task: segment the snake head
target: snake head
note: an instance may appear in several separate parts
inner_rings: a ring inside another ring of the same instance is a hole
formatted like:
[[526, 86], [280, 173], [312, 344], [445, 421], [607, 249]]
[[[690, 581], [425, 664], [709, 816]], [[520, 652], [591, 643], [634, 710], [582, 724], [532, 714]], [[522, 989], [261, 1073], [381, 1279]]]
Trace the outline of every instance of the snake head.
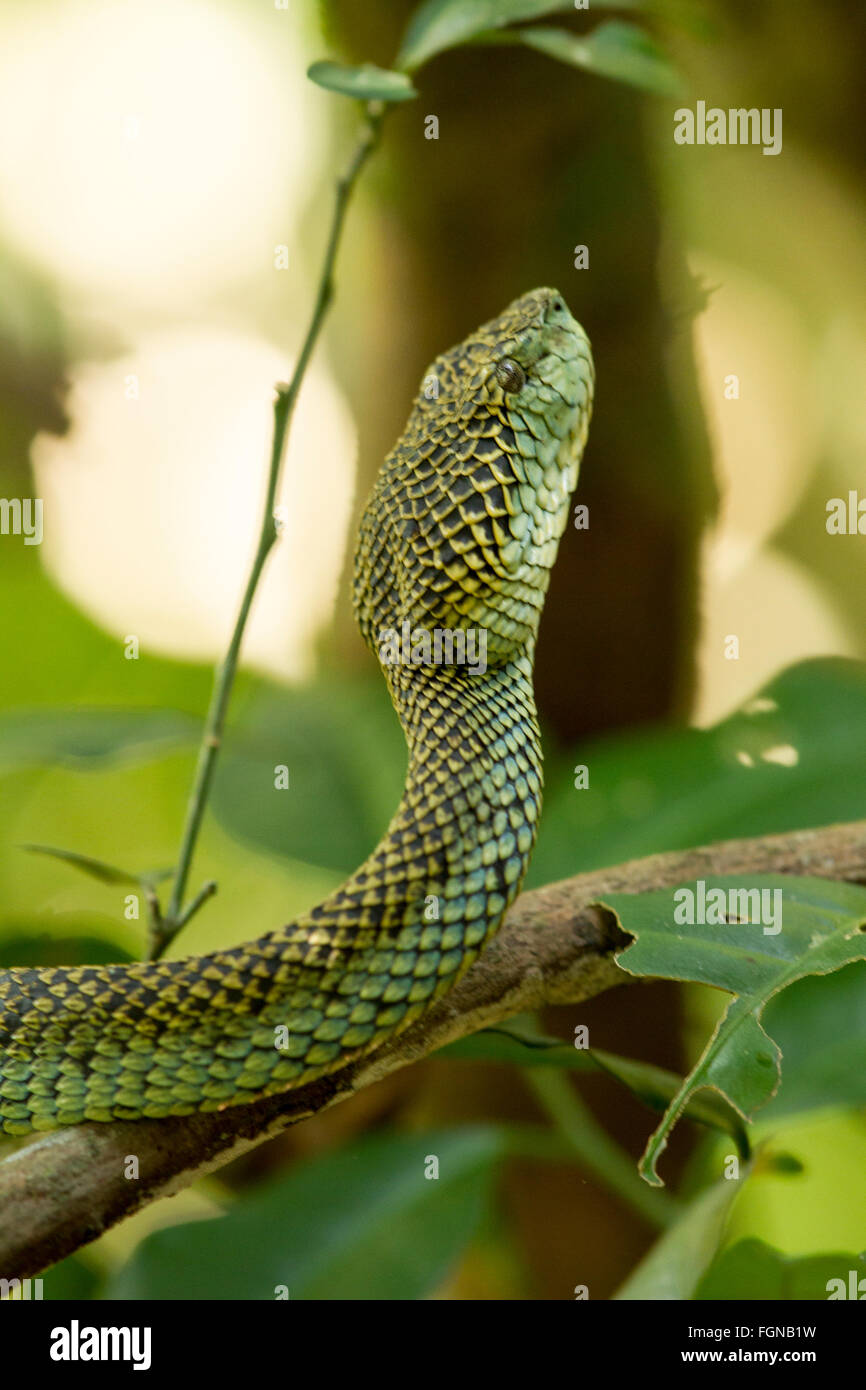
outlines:
[[403, 436], [386, 461], [367, 509], [356, 566], [356, 606], [364, 634], [375, 644], [375, 629], [407, 620], [418, 627], [481, 628], [486, 632], [488, 664], [503, 664], [533, 644], [552, 564], [567, 520], [591, 413], [594, 373], [589, 341], [556, 289], [544, 288], [527, 293], [461, 343], [438, 357], [426, 372]]

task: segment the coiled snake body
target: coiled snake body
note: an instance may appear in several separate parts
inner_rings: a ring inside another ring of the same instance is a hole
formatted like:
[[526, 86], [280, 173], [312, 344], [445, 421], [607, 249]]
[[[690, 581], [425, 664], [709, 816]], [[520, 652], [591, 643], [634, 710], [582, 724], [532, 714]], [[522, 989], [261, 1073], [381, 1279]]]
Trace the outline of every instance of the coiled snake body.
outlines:
[[[325, 901], [293, 923], [231, 950], [197, 958], [93, 967], [17, 969], [0, 972], [0, 1130], [14, 1135], [82, 1122], [180, 1115], [239, 1104], [302, 1084], [373, 1048], [415, 1019], [458, 980], [499, 926], [522, 881], [536, 834], [541, 788], [541, 753], [532, 686], [532, 665], [539, 617], [576, 479], [592, 406], [593, 370], [588, 340], [555, 290], [533, 290], [430, 366], [401, 439], [381, 470], [363, 516], [354, 573], [354, 605], [363, 637], [379, 658], [408, 743], [409, 763], [403, 798], [381, 842], [354, 874]], [[486, 661], [459, 665], [460, 643], [453, 644], [451, 665], [427, 663], [422, 636], [473, 630], [486, 641]], [[412, 647], [396, 660], [384, 655], [387, 633], [411, 634]]]

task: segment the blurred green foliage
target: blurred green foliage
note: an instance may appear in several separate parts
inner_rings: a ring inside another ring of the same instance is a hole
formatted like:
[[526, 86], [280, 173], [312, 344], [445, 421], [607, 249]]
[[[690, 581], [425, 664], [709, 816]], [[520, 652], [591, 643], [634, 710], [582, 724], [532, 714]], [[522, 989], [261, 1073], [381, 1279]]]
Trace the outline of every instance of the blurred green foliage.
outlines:
[[618, 1300], [688, 1300], [694, 1297], [698, 1283], [719, 1249], [729, 1211], [739, 1194], [739, 1183], [722, 1179], [698, 1195], [684, 1214], [660, 1239], [615, 1295]]
[[850, 1275], [853, 1270], [857, 1281], [866, 1276], [866, 1254], [821, 1254], [790, 1259], [761, 1240], [749, 1239], [737, 1242], [720, 1255], [700, 1281], [694, 1297], [700, 1300], [736, 1300], [757, 1301], [780, 1300], [826, 1300], [832, 1282], [841, 1280], [846, 1290], [851, 1288]]
[[[24, 854], [24, 843], [52, 844], [67, 855], [126, 865], [132, 877], [173, 860], [210, 673], [204, 666], [166, 660], [145, 651], [136, 662], [60, 593], [43, 571], [35, 550], [4, 548], [0, 640], [0, 875], [0, 965], [132, 959], [141, 953], [143, 924], [124, 916], [124, 881], [79, 879], [61, 859]], [[218, 1195], [225, 1214], [191, 1222], [182, 1209], [168, 1228], [131, 1236], [132, 1250], [108, 1246], [61, 1263], [45, 1277], [49, 1297], [270, 1299], [285, 1285], [291, 1298], [420, 1298], [434, 1296], [459, 1267], [503, 1195], [511, 1165], [534, 1149], [503, 1123], [455, 1124], [406, 1131], [392, 1125], [322, 1150], [259, 1184], [232, 1174]], [[529, 885], [662, 850], [861, 817], [866, 813], [866, 667], [850, 661], [822, 660], [795, 665], [777, 677], [747, 706], [706, 731], [660, 726], [608, 736], [572, 749], [549, 740], [546, 809]], [[386, 825], [401, 788], [406, 755], [393, 713], [379, 683], [336, 660], [317, 685], [288, 692], [254, 676], [242, 675], [197, 871], [220, 878], [221, 892], [176, 944], [185, 953], [234, 944], [311, 904], [364, 857]], [[619, 1291], [622, 1298], [825, 1298], [827, 1279], [863, 1269], [862, 1255], [788, 1255], [751, 1235], [724, 1249], [726, 1223], [738, 1195], [756, 1223], [754, 1192], [770, 1180], [760, 1166], [740, 1183], [709, 1181], [719, 1166], [703, 1146], [682, 1186], [682, 1210]], [[760, 1118], [795, 1137], [797, 1117], [835, 1110], [861, 1125], [866, 1096], [866, 964], [856, 962], [748, 1000], [782, 1054], [782, 1081]], [[538, 27], [490, 34], [490, 28], [574, 11], [572, 4], [533, 0], [430, 0], [417, 8], [397, 62], [411, 72], [453, 44], [506, 41], [657, 93], [675, 91], [674, 66], [647, 29], [615, 19], [585, 35]], [[2, 434], [4, 465], [19, 462], [35, 428], [64, 426], [57, 400], [63, 369], [62, 329], [50, 287], [6, 259], [3, 335], [28, 384], [6, 371], [0, 393], [15, 404]], [[656, 1111], [672, 1100], [682, 1078], [642, 1059], [578, 1051], [538, 1032], [484, 1034], [448, 1049], [442, 1064], [458, 1093], [471, 1063], [603, 1073]], [[610, 130], [598, 128], [583, 163], [589, 185], [613, 203], [620, 238], [610, 254], [628, 255], [635, 230], [616, 202], [633, 171], [623, 163], [616, 181], [606, 175]], [[319, 68], [318, 81], [351, 94], [396, 101], [414, 95], [400, 74], [331, 64]], [[739, 1131], [719, 1093], [689, 1086], [687, 1115], [717, 1129]], [[675, 952], [645, 951], [646, 973], [708, 979], [680, 941]], [[840, 593], [848, 582], [851, 555], [835, 545], [825, 565]], [[710, 983], [742, 989], [743, 946]], [[675, 521], [693, 515], [706, 486], [696, 469]], [[785, 1179], [792, 1213], [809, 1175], [792, 1171]], [[621, 308], [611, 288], [603, 316], [622, 339]], [[856, 1193], [851, 1248], [863, 1239], [862, 1185]], [[609, 7], [647, 11], [654, 25], [678, 7], [634, 4]], [[820, 1152], [833, 1186], [833, 1131]], [[522, 1248], [516, 1223], [503, 1237], [511, 1257]], [[290, 768], [289, 792], [274, 789], [276, 766]], [[540, 1143], [535, 1157], [563, 1160], [563, 1150]], [[791, 548], [809, 555], [811, 541], [789, 531]], [[575, 787], [575, 767], [590, 768], [589, 788]], [[424, 1176], [431, 1155], [439, 1161], [438, 1178]], [[637, 108], [627, 106], [613, 121], [630, 122]], [[840, 1211], [854, 1205], [848, 1191], [838, 1194]], [[658, 905], [636, 902], [635, 920]], [[695, 9], [679, 6], [694, 29]]]
[[368, 1137], [301, 1166], [259, 1190], [218, 1219], [176, 1226], [149, 1236], [108, 1286], [104, 1297], [125, 1299], [247, 1299], [302, 1298], [399, 1300], [425, 1297], [437, 1289], [477, 1230], [490, 1200], [493, 1176], [507, 1149], [506, 1135], [491, 1126], [413, 1134], [385, 1133]]
[[[574, 756], [549, 758], [545, 794], [545, 815], [528, 878], [529, 886], [652, 853], [688, 848], [718, 840], [773, 833], [862, 818], [866, 813], [866, 665], [836, 658], [804, 662], [781, 673], [731, 716], [709, 729], [661, 728], [597, 740], [574, 750]], [[575, 768], [580, 765], [590, 768], [589, 791], [575, 788]]]

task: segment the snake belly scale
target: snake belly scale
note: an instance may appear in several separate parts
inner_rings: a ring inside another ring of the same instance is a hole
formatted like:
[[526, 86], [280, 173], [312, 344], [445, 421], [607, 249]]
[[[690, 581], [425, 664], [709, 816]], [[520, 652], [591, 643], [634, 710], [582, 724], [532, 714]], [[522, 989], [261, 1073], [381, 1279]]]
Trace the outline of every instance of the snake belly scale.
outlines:
[[[289, 925], [235, 948], [200, 957], [95, 967], [17, 968], [0, 972], [0, 1131], [13, 1135], [83, 1122], [162, 1117], [225, 1108], [296, 1087], [374, 1049], [411, 1022], [457, 982], [499, 926], [522, 881], [535, 840], [541, 796], [541, 749], [531, 680], [536, 633], [553, 561], [567, 521], [592, 405], [594, 374], [588, 339], [555, 289], [539, 289], [523, 296], [428, 368], [403, 435], [383, 465], [362, 518], [354, 572], [354, 607], [362, 633], [380, 663], [409, 748], [403, 798], [380, 843], [354, 874], [324, 902]], [[382, 660], [382, 634], [408, 623], [413, 632], [476, 630], [486, 637], [486, 661], [475, 666]]]

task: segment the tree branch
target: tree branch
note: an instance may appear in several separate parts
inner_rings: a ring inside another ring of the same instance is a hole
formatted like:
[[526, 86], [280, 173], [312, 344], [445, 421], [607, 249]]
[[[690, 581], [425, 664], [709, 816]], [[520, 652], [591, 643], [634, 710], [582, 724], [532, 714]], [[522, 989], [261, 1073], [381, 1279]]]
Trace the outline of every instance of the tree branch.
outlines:
[[[613, 954], [627, 942], [610, 914], [591, 906], [610, 891], [645, 892], [713, 874], [789, 873], [866, 883], [866, 825], [866, 821], [813, 830], [737, 841], [652, 857], [569, 879], [520, 896], [497, 937], [458, 985], [415, 1024], [370, 1055], [294, 1091], [221, 1112], [165, 1120], [81, 1125], [32, 1140], [0, 1164], [0, 1277], [30, 1276], [93, 1240], [114, 1223], [160, 1197], [170, 1195], [286, 1128], [463, 1036], [544, 1005], [577, 1002], [634, 979], [616, 966]], [[126, 1155], [138, 1156], [140, 1177], [134, 1181], [123, 1176]]]

